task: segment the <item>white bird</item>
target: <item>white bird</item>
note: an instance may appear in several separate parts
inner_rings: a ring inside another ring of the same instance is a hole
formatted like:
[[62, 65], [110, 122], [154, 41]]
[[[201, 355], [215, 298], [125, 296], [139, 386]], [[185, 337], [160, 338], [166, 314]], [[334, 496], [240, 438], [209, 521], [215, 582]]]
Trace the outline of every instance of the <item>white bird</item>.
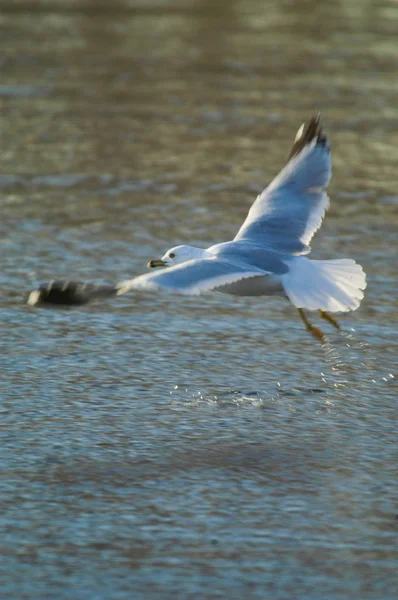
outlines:
[[278, 295], [287, 298], [297, 309], [307, 329], [316, 337], [322, 339], [323, 335], [320, 329], [310, 324], [303, 310], [317, 310], [322, 317], [339, 329], [338, 322], [328, 313], [345, 312], [357, 309], [364, 295], [366, 277], [362, 267], [352, 259], [312, 260], [306, 257], [311, 249], [309, 245], [314, 234], [319, 228], [329, 204], [329, 198], [325, 190], [331, 177], [330, 146], [323, 132], [318, 114], [299, 129], [286, 165], [266, 189], [255, 200], [244, 223], [232, 241], [214, 245], [206, 249], [183, 245], [177, 246], [167, 251], [162, 258], [150, 261], [147, 267], [168, 267], [155, 272], [142, 275], [117, 285], [118, 294], [134, 289], [143, 290], [159, 290], [164, 289], [187, 295], [196, 295], [212, 291], [241, 296], [259, 296]]
[[303, 309], [315, 310], [335, 327], [340, 328], [337, 322], [329, 313], [350, 311], [358, 308], [366, 287], [366, 278], [361, 266], [351, 259], [312, 260], [304, 256], [311, 251], [309, 244], [314, 234], [319, 229], [330, 201], [325, 190], [331, 177], [330, 147], [323, 132], [317, 115], [310, 120], [307, 126], [303, 124], [298, 131], [286, 165], [272, 182], [256, 199], [234, 240], [204, 249], [184, 245], [170, 248], [161, 259], [151, 260], [147, 267], [167, 267], [156, 272], [142, 275], [112, 286], [72, 281], [55, 280], [41, 286], [29, 295], [28, 302], [31, 306], [57, 304], [61, 305], [84, 304], [93, 300], [124, 293], [132, 289], [145, 290], [157, 290], [164, 289], [183, 294], [196, 295], [211, 291], [241, 296], [260, 296], [277, 295], [287, 298], [297, 309], [307, 329], [318, 338], [323, 339], [323, 332], [308, 321]]

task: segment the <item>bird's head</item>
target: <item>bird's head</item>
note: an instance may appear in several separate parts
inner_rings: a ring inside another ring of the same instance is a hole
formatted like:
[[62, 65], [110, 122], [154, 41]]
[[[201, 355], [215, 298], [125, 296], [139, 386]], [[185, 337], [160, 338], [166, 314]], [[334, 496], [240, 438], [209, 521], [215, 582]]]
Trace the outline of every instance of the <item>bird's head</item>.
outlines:
[[205, 250], [185, 245], [180, 245], [167, 251], [161, 259], [155, 259], [150, 261], [147, 266], [150, 268], [159, 267], [166, 267], [173, 266], [195, 259], [201, 258], [205, 255]]

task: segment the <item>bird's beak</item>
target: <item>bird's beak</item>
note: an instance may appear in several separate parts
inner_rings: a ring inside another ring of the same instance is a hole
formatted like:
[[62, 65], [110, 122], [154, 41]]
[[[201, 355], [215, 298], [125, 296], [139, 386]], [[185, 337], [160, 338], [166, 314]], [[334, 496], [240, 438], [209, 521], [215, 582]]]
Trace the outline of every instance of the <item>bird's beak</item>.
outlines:
[[163, 267], [167, 266], [166, 265], [166, 263], [161, 259], [155, 259], [150, 261], [149, 261], [147, 265], [148, 268]]

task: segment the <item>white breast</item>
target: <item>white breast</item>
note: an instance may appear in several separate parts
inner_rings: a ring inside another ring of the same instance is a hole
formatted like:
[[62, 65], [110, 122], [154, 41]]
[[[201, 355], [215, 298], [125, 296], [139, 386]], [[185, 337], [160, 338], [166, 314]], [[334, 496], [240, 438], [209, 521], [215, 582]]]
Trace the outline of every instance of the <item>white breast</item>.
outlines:
[[261, 276], [243, 279], [237, 282], [215, 288], [215, 291], [225, 294], [240, 296], [266, 296], [273, 295], [286, 296], [279, 276], [273, 275]]

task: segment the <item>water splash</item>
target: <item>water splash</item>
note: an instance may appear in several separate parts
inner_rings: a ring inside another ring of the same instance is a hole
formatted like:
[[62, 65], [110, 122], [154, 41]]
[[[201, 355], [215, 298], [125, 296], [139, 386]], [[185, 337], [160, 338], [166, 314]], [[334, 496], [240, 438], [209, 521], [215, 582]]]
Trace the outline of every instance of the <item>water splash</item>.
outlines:
[[381, 373], [379, 369], [375, 367], [375, 358], [377, 354], [370, 344], [356, 334], [355, 329], [348, 331], [342, 329], [339, 333], [341, 339], [345, 342], [344, 346], [338, 346], [332, 342], [330, 338], [326, 338], [325, 342], [322, 346], [325, 362], [329, 372], [328, 374], [321, 373], [324, 382], [332, 386], [337, 390], [343, 391], [345, 387], [356, 388], [357, 390], [368, 388], [372, 385], [383, 385], [391, 381], [395, 376], [391, 373]]

